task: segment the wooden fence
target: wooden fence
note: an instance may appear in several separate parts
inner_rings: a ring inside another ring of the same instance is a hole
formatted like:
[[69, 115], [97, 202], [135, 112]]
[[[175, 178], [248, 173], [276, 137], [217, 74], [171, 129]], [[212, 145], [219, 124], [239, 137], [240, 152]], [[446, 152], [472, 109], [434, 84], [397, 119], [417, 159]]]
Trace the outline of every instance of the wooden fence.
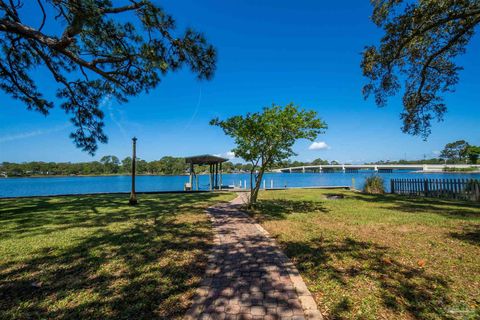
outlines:
[[480, 201], [480, 180], [472, 179], [391, 179], [390, 184], [390, 189], [391, 193], [417, 196], [434, 197], [467, 200]]

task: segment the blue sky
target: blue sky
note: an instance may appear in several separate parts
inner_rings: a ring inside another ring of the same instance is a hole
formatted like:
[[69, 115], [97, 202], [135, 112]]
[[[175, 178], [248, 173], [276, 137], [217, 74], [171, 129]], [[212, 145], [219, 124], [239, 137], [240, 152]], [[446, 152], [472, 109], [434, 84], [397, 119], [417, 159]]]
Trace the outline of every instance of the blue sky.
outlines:
[[[102, 106], [106, 116], [105, 120], [109, 143], [101, 145], [94, 160], [110, 153], [122, 158], [130, 154], [130, 137], [138, 136], [138, 157], [148, 160], [158, 159], [165, 155], [182, 156], [207, 153], [224, 154], [233, 148], [233, 142], [217, 128], [207, 125], [210, 119], [217, 116], [221, 118], [258, 110], [273, 103], [282, 104], [293, 102], [305, 108], [316, 110], [329, 127], [326, 133], [318, 137], [317, 142], [324, 142], [329, 148], [309, 151], [310, 141], [300, 141], [294, 146], [300, 160], [312, 160], [316, 158], [356, 163], [384, 159], [393, 159], [433, 157], [448, 142], [463, 138], [473, 144], [480, 144], [479, 118], [480, 84], [478, 80], [480, 69], [477, 58], [480, 51], [480, 37], [476, 36], [468, 48], [467, 54], [457, 60], [466, 69], [461, 72], [456, 92], [445, 96], [449, 110], [443, 122], [434, 125], [428, 141], [401, 133], [400, 108], [400, 97], [391, 100], [387, 108], [377, 108], [371, 100], [364, 101], [360, 91], [364, 82], [359, 65], [363, 46], [377, 42], [382, 34], [369, 19], [371, 12], [369, 1], [263, 0], [226, 1], [222, 0], [165, 0], [158, 3], [176, 18], [179, 30], [189, 26], [205, 33], [207, 38], [218, 50], [217, 71], [212, 81], [200, 81], [187, 70], [169, 74], [154, 92], [131, 99], [126, 105], [105, 99]], [[0, 119], [0, 161], [91, 161], [92, 157], [76, 148], [68, 136], [73, 127], [62, 110], [56, 109], [47, 117], [25, 109], [20, 103], [0, 92], [2, 112]], [[54, 81], [39, 70], [42, 87], [53, 95]]]

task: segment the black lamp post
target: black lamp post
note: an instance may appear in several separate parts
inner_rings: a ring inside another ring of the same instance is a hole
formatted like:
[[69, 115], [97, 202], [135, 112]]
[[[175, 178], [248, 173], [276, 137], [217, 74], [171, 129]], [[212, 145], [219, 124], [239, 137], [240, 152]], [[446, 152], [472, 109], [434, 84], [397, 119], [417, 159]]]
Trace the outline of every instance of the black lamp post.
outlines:
[[135, 187], [135, 181], [136, 161], [136, 144], [137, 138], [133, 136], [132, 141], [132, 148], [133, 146], [132, 154], [133, 152], [132, 159], [132, 164], [131, 173], [132, 179], [131, 188], [131, 192], [129, 202], [130, 205], [135, 205], [138, 203], [136, 198]]

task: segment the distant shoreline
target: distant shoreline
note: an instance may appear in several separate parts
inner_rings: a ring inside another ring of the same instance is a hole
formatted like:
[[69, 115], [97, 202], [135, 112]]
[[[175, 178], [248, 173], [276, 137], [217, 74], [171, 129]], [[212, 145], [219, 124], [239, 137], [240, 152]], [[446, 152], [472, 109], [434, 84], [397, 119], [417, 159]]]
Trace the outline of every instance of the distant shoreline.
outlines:
[[[113, 177], [132, 176], [129, 174], [94, 174], [92, 175], [38, 175], [20, 176], [16, 176], [2, 177], [5, 178], [62, 178], [83, 177]], [[189, 176], [185, 174], [174, 174], [170, 175], [158, 174], [136, 174], [136, 176]]]
[[[79, 177], [77, 178], [96, 177], [115, 177], [132, 176], [129, 174], [103, 174], [81, 175], [42, 175], [20, 176], [11, 176], [7, 177], [3, 176], [0, 176], [0, 179], [10, 179], [33, 178], [72, 178]], [[480, 170], [474, 171], [448, 171], [434, 170], [422, 171], [420, 170], [418, 171], [402, 172], [408, 174], [480, 174]], [[136, 174], [136, 176], [166, 177], [180, 176], [184, 176], [188, 177], [188, 174]], [[221, 174], [250, 174], [247, 172], [225, 172]], [[204, 175], [208, 175], [208, 173], [198, 173], [200, 176]], [[268, 172], [266, 173], [278, 174], [278, 172]], [[284, 173], [287, 174], [293, 174], [291, 173]], [[340, 170], [338, 173], [342, 173]], [[294, 172], [297, 173], [302, 173], [300, 172]]]
[[479, 174], [480, 172], [479, 170], [473, 171], [452, 171], [434, 170], [430, 170], [426, 171], [414, 171], [410, 173], [414, 173], [429, 174], [429, 173], [436, 174], [440, 174], [438, 173], [447, 174]]
[[[40, 175], [18, 176], [10, 176], [6, 177], [4, 176], [0, 176], [0, 180], [2, 178], [8, 179], [13, 178], [63, 178], [86, 177], [119, 177], [126, 176], [130, 177], [132, 174], [93, 174], [91, 175]], [[136, 174], [136, 176], [163, 176], [167, 177], [172, 176], [190, 176], [187, 174]], [[248, 172], [224, 172], [221, 174], [245, 174]], [[197, 175], [208, 175], [208, 173], [197, 173]]]

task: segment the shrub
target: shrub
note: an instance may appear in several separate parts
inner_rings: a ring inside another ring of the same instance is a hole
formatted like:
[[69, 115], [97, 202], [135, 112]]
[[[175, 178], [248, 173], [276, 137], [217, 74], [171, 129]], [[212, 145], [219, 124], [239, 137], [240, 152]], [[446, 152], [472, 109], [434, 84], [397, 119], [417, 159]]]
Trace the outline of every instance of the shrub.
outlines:
[[385, 193], [384, 182], [383, 178], [382, 178], [378, 176], [372, 176], [367, 178], [364, 187], [364, 192], [371, 194], [383, 194]]

